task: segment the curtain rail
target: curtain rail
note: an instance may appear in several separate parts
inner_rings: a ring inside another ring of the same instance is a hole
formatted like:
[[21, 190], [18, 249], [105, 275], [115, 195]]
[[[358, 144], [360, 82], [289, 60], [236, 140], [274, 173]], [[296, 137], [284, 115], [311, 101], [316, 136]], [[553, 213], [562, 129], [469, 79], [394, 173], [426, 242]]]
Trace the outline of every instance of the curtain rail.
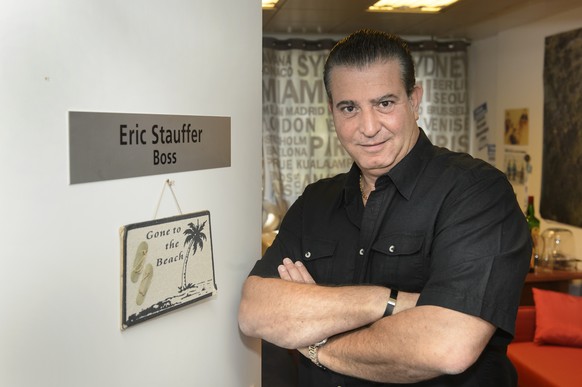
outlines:
[[281, 40], [276, 38], [267, 37], [263, 37], [263, 48], [271, 48], [279, 50], [301, 49], [303, 50], [312, 51], [330, 49], [335, 45], [337, 41], [332, 39], [310, 40], [303, 39], [297, 38]]
[[[308, 51], [327, 50], [331, 49], [338, 41], [331, 39], [309, 40], [300, 38], [280, 39], [269, 37], [263, 37], [263, 48], [270, 48], [280, 50], [300, 49]], [[434, 51], [443, 52], [464, 51], [470, 44], [469, 42], [460, 40], [448, 41], [426, 40], [420, 41], [406, 41], [411, 51]]]

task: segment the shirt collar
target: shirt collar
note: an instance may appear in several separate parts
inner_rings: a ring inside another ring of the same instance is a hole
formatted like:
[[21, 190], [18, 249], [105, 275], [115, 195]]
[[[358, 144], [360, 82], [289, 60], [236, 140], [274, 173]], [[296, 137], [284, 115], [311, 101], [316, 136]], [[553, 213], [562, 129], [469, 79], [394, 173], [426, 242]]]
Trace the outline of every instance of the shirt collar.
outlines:
[[360, 180], [361, 171], [354, 161], [350, 170], [348, 171], [344, 187], [343, 194], [343, 201], [340, 201], [339, 205], [350, 203], [355, 198], [359, 198], [361, 195], [360, 184]]
[[[376, 183], [377, 187], [392, 182], [403, 197], [409, 200], [416, 185], [422, 171], [428, 163], [431, 154], [432, 144], [423, 130], [419, 128], [420, 133], [417, 142], [408, 154], [393, 168], [387, 173], [379, 177]], [[343, 202], [345, 205], [361, 195], [359, 181], [361, 171], [357, 165], [353, 163], [351, 168], [347, 175], [343, 195]]]
[[429, 139], [421, 128], [419, 128], [420, 133], [417, 141], [415, 145], [409, 153], [393, 168], [385, 175], [389, 176], [401, 195], [408, 200], [409, 200], [421, 174], [431, 158], [433, 146]]

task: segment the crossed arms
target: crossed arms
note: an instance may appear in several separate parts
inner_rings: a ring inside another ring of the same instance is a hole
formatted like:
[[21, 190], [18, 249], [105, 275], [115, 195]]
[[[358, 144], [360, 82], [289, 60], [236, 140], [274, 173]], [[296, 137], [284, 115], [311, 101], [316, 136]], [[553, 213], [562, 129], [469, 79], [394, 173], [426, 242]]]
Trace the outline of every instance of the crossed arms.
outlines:
[[284, 348], [297, 349], [307, 357], [306, 347], [329, 337], [328, 343], [318, 349], [319, 362], [327, 368], [339, 373], [369, 380], [387, 383], [409, 383], [429, 379], [440, 375], [461, 373], [475, 362], [495, 331], [493, 325], [479, 318], [437, 306], [415, 306], [419, 294], [400, 292], [392, 317], [382, 318], [391, 289], [378, 286], [345, 286], [333, 287], [317, 285], [305, 267], [299, 261], [294, 263], [286, 257], [279, 267], [280, 279], [251, 276], [244, 282], [239, 312], [239, 326], [244, 334], [263, 339]]

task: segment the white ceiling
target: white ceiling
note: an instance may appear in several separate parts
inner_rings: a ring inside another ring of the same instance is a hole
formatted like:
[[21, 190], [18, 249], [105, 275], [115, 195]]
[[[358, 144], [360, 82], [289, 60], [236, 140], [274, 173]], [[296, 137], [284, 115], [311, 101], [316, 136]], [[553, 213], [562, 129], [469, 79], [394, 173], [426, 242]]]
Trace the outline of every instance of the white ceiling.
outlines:
[[460, 39], [475, 40], [492, 36], [501, 31], [582, 6], [582, 0], [461, 0], [438, 14], [392, 14], [366, 12], [367, 7], [375, 2], [375, 0], [280, 0], [277, 9], [271, 11], [263, 10], [263, 35], [287, 35], [310, 34], [345, 35], [362, 28], [371, 28], [405, 36], [415, 36], [432, 37], [436, 39]]

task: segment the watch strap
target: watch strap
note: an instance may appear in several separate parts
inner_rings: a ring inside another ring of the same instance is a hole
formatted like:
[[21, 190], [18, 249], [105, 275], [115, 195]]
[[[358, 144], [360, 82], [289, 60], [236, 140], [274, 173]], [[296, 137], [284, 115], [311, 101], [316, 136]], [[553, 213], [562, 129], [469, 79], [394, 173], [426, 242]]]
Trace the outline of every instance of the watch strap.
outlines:
[[386, 307], [383, 317], [387, 317], [392, 315], [396, 304], [398, 294], [398, 290], [394, 289], [391, 289], [391, 291]]
[[318, 349], [327, 342], [327, 338], [323, 340], [308, 347], [308, 355], [310, 360], [317, 366], [323, 369], [325, 369], [325, 367], [319, 362], [318, 355]]

